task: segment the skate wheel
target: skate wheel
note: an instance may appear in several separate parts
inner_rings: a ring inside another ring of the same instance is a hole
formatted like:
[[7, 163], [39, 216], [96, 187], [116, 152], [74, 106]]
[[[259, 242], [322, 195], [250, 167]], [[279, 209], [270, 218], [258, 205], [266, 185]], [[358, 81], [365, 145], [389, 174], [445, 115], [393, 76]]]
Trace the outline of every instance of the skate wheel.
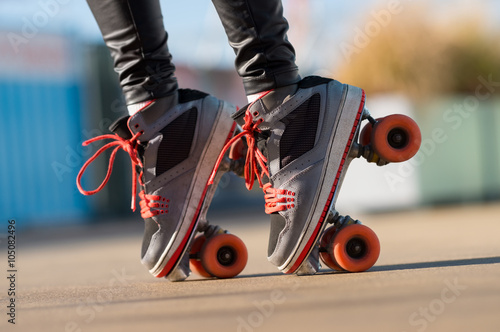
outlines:
[[[363, 128], [360, 133], [359, 139], [359, 143], [364, 146], [366, 146], [370, 144], [372, 140], [371, 136], [373, 128], [373, 126], [369, 121]], [[377, 122], [383, 119], [384, 118], [378, 118], [374, 120], [378, 121]]]
[[421, 135], [419, 127], [414, 120], [404, 115], [398, 114], [394, 114], [386, 117], [375, 124], [371, 137], [372, 137], [372, 144], [375, 151], [382, 159], [391, 162], [400, 162], [408, 160], [418, 152], [421, 142]]
[[334, 237], [331, 249], [332, 249], [333, 257], [336, 263], [345, 270], [351, 272], [359, 272], [367, 270], [374, 265], [378, 258], [380, 253], [380, 245], [377, 235], [369, 228], [360, 224], [356, 224], [346, 226], [340, 229]]
[[333, 259], [331, 252], [327, 249], [331, 247], [332, 240], [337, 230], [333, 227], [329, 227], [323, 234], [320, 240], [320, 248], [323, 248], [328, 250], [326, 251], [320, 251], [320, 257], [323, 262], [324, 263], [330, 268], [334, 270], [340, 271], [344, 271], [343, 270]]
[[229, 158], [233, 160], [238, 160], [244, 157], [245, 149], [246, 149], [244, 140], [243, 139], [239, 139], [231, 145], [229, 154]]
[[[205, 270], [199, 258], [190, 258], [190, 267], [191, 271], [203, 277], [209, 278], [213, 276]], [[191, 247], [190, 254], [190, 256], [199, 256], [202, 248], [207, 239], [204, 235], [200, 235], [195, 238]]]
[[220, 234], [208, 239], [201, 250], [200, 256], [203, 267], [209, 274], [218, 278], [230, 278], [236, 276], [243, 270], [247, 263], [248, 255], [246, 247], [242, 240], [231, 234]]

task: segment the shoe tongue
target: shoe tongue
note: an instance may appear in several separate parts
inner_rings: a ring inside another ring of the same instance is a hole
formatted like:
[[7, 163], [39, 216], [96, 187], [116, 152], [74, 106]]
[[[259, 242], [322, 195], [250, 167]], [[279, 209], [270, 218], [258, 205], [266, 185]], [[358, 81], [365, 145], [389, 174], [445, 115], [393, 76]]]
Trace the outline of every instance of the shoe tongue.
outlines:
[[235, 112], [232, 116], [232, 117], [238, 125], [243, 126], [245, 122], [245, 115], [248, 109], [253, 117], [254, 123], [258, 117], [268, 112], [264, 105], [260, 99], [259, 99], [254, 102], [250, 104], [249, 104]]
[[236, 123], [240, 126], [243, 126], [244, 122], [244, 116], [247, 109], [249, 105], [247, 105], [240, 109], [239, 109], [234, 113], [231, 116]]
[[110, 125], [109, 130], [124, 139], [128, 139], [132, 138], [132, 134], [129, 129], [128, 126], [128, 120], [130, 116], [127, 115], [120, 118]]

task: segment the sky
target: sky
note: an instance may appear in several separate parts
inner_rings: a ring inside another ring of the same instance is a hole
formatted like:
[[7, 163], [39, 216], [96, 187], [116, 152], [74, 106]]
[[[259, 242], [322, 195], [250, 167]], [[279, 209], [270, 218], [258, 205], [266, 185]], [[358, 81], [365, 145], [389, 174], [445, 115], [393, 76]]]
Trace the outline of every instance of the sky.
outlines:
[[[321, 71], [322, 68], [328, 68], [337, 63], [340, 55], [339, 44], [352, 41], [355, 29], [364, 27], [373, 10], [388, 8], [394, 1], [404, 8], [413, 0], [372, 0], [350, 1], [300, 0], [283, 0], [285, 12], [291, 26], [289, 36], [297, 51], [297, 62], [302, 68]], [[166, 28], [169, 34], [169, 46], [176, 63], [195, 64], [202, 67], [227, 67], [232, 66], [234, 59], [233, 51], [228, 45], [224, 31], [210, 0], [192, 0], [184, 1], [160, 0]], [[19, 31], [38, 14], [47, 8], [52, 8], [53, 13], [50, 18], [39, 27], [40, 32], [49, 33], [62, 33], [74, 36], [84, 41], [102, 42], [100, 32], [85, 0], [1, 0], [0, 5], [0, 29], [7, 31]], [[497, 29], [500, 18], [500, 1], [490, 0], [473, 1], [469, 0], [435, 0], [426, 2], [432, 4], [433, 12], [428, 16], [438, 19], [446, 17], [452, 12], [467, 11], [481, 3], [487, 7], [485, 20]]]
[[[162, 10], [164, 16], [165, 26], [169, 34], [169, 46], [174, 56], [174, 61], [187, 63], [196, 62], [200, 65], [207, 67], [232, 65], [234, 58], [233, 51], [229, 46], [223, 29], [211, 1], [207, 0], [195, 0], [183, 1], [161, 0]], [[86, 41], [101, 42], [102, 39], [96, 23], [85, 0], [1, 0], [0, 5], [0, 29], [6, 30], [19, 31], [24, 27], [27, 21], [33, 21], [33, 17], [45, 8], [43, 4], [56, 2], [59, 8], [46, 24], [40, 27], [40, 31], [51, 33], [65, 33], [77, 36]], [[308, 6], [310, 14], [321, 29], [314, 29], [324, 31], [328, 28], [324, 25], [333, 19], [341, 23], [344, 19], [345, 14], [357, 10], [354, 6], [345, 5], [346, 2], [336, 2], [311, 0]], [[284, 0], [285, 10], [285, 17], [291, 12], [290, 8], [296, 8], [301, 1], [293, 0]], [[332, 29], [327, 33], [330, 37], [337, 34], [339, 29]], [[376, 1], [366, 1], [371, 3]]]

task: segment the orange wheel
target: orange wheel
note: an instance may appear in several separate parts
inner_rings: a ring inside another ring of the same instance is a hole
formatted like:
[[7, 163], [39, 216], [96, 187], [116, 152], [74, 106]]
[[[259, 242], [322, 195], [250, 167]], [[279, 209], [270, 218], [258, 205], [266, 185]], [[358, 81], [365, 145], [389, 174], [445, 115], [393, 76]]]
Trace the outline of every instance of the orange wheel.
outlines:
[[246, 247], [242, 240], [231, 234], [220, 234], [208, 239], [201, 250], [201, 261], [204, 268], [209, 274], [219, 278], [230, 278], [236, 276], [243, 270], [247, 263], [248, 255]]
[[380, 245], [377, 235], [369, 228], [360, 224], [355, 224], [346, 226], [340, 229], [334, 237], [332, 245], [333, 251], [333, 257], [340, 267], [349, 272], [359, 272], [367, 270], [374, 265], [378, 258], [380, 253]]
[[[373, 126], [369, 121], [363, 128], [360, 133], [359, 139], [359, 143], [364, 146], [368, 145], [371, 143], [372, 139], [371, 137]], [[377, 118], [376, 121], [379, 121], [384, 118]]]
[[[190, 258], [190, 267], [191, 271], [198, 274], [203, 277], [209, 278], [213, 276], [207, 272], [202, 265], [202, 264], [199, 258]], [[203, 235], [199, 235], [194, 239], [193, 244], [190, 251], [190, 256], [194, 255], [198, 255], [199, 256], [201, 249], [206, 241], [206, 237]]]
[[404, 115], [398, 114], [394, 114], [386, 117], [375, 124], [372, 134], [372, 144], [375, 151], [382, 159], [391, 162], [400, 162], [408, 160], [418, 152], [421, 142], [421, 135], [419, 127], [414, 120]]
[[340, 271], [344, 270], [334, 261], [330, 250], [329, 252], [327, 248], [331, 248], [332, 239], [333, 239], [335, 232], [336, 234], [336, 229], [333, 227], [329, 227], [323, 234], [320, 240], [320, 248], [325, 249], [327, 250], [325, 251], [320, 251], [320, 257], [323, 262], [329, 267], [334, 270]]

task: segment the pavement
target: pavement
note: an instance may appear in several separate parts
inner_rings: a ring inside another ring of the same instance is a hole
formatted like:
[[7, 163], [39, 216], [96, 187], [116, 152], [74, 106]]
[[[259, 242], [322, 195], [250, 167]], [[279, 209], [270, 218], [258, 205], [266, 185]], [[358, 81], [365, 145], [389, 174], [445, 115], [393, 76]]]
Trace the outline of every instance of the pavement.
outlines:
[[280, 274], [266, 259], [268, 228], [266, 215], [243, 215], [233, 222], [235, 215], [218, 215], [211, 221], [221, 224], [243, 239], [249, 250], [249, 264], [239, 277], [225, 280], [203, 279], [193, 276], [183, 282], [174, 283], [151, 277], [138, 261], [143, 227], [140, 221], [100, 224], [64, 229], [31, 231], [19, 234], [17, 242], [16, 305], [15, 325], [8, 323], [8, 279], [0, 283], [1, 315], [0, 327], [1, 331], [219, 331], [374, 331], [500, 331], [500, 203], [359, 215], [355, 216], [377, 233], [381, 243], [381, 256], [374, 267], [364, 273], [344, 273], [321, 270], [317, 275], [302, 277]]

